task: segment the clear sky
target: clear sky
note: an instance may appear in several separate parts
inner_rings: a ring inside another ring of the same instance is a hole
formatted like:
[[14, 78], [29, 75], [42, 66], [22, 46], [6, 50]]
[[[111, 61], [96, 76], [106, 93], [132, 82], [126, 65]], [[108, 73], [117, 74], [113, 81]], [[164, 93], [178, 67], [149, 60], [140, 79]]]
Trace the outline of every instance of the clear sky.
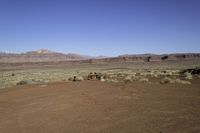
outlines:
[[46, 49], [68, 53], [76, 53], [95, 56], [100, 55], [114, 56], [122, 54], [160, 53], [187, 52], [200, 52], [200, 0], [0, 0], [0, 51], [6, 51], [21, 52], [40, 49]]

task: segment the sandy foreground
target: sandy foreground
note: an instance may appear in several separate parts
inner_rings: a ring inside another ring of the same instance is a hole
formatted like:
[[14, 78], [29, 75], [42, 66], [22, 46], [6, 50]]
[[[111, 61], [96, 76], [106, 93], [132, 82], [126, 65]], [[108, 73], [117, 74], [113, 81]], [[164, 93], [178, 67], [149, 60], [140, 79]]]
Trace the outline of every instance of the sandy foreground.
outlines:
[[139, 133], [143, 132], [150, 133], [196, 133], [200, 132], [200, 89], [199, 85], [200, 79], [192, 80], [192, 85], [174, 84], [144, 83], [139, 82], [127, 83], [109, 83], [97, 81], [65, 82], [50, 83], [45, 85], [26, 85], [11, 87], [13, 88], [0, 89], [0, 132], [3, 133]]

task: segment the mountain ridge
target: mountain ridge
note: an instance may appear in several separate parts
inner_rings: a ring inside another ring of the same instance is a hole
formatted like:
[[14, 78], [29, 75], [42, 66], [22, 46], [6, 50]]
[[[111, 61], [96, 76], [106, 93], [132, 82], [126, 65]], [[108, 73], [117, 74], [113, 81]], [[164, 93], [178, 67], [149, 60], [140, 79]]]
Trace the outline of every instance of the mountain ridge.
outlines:
[[91, 56], [83, 55], [72, 53], [65, 53], [57, 52], [45, 49], [40, 49], [38, 50], [32, 51], [28, 51], [24, 53], [10, 53], [0, 52], [0, 63], [14, 63], [33, 62], [48, 62], [67, 61], [74, 61], [89, 60], [90, 63], [98, 63], [117, 62], [147, 62], [158, 61], [177, 60], [187, 60], [200, 59], [200, 53], [180, 53], [160, 54], [147, 53], [143, 54], [128, 54], [120, 55], [116, 57], [98, 56], [95, 57]]

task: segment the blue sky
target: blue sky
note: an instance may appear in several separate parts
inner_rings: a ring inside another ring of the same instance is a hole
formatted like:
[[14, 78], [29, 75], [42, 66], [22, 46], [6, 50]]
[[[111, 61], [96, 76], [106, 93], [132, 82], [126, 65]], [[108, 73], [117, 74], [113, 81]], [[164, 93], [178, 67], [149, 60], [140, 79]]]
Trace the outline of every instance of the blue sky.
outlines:
[[200, 52], [200, 0], [62, 0], [0, 0], [0, 51], [6, 51], [21, 52], [40, 49], [48, 49], [68, 53], [76, 53], [97, 56], [99, 55], [114, 56], [122, 54], [160, 53], [187, 52]]

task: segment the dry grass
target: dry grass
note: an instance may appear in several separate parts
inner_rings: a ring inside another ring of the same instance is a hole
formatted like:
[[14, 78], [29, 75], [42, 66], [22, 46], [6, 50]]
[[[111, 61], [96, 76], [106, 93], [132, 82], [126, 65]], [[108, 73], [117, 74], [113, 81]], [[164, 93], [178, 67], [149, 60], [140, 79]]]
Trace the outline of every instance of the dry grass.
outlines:
[[160, 82], [162, 84], [173, 83], [186, 84], [191, 84], [191, 82], [189, 81], [178, 79], [179, 78], [174, 79], [167, 77], [163, 78]]
[[175, 79], [175, 83], [186, 84], [191, 84], [191, 82], [189, 81], [179, 79]]
[[77, 76], [75, 80], [76, 81], [83, 81], [85, 79], [81, 76]]
[[160, 83], [163, 84], [169, 83], [173, 83], [173, 80], [172, 79], [168, 77], [163, 77], [165, 78], [161, 79]]
[[[193, 78], [192, 74], [190, 73], [194, 71], [189, 72], [187, 71], [183, 73], [180, 73], [180, 70], [176, 69], [165, 69], [167, 70], [161, 69], [136, 69], [132, 68], [122, 69], [97, 70], [93, 71], [92, 69], [84, 69], [78, 68], [80, 69], [51, 69], [41, 70], [37, 69], [33, 70], [22, 70], [10, 71], [0, 72], [0, 84], [1, 84], [0, 88], [10, 87], [13, 86], [17, 84], [25, 84], [23, 83], [19, 83], [22, 81], [26, 81], [28, 85], [29, 84], [37, 84], [50, 82], [61, 81], [77, 81], [88, 80], [88, 77], [89, 76], [93, 77], [89, 79], [95, 80], [99, 80], [103, 82], [131, 82], [135, 81], [146, 82], [152, 81], [151, 78], [154, 81], [159, 80], [162, 84], [169, 83], [178, 83], [189, 84], [189, 83], [190, 82], [186, 80], [192, 80]], [[185, 80], [183, 80], [179, 81], [179, 80], [176, 81], [174, 80], [181, 77], [184, 77]], [[164, 78], [161, 81], [160, 80], [160, 78]], [[196, 73], [199, 69], [195, 70]], [[75, 75], [76, 79], [73, 79]], [[196, 77], [198, 77], [197, 73]]]
[[102, 76], [100, 79], [101, 82], [105, 82], [106, 81]]
[[144, 83], [149, 82], [149, 79], [147, 78], [142, 78], [140, 79], [139, 80], [139, 81]]
[[133, 78], [132, 80], [132, 75], [127, 75], [124, 79], [125, 82], [132, 82]]
[[190, 80], [193, 79], [192, 74], [188, 72], [186, 72], [184, 73], [185, 77], [186, 80]]

